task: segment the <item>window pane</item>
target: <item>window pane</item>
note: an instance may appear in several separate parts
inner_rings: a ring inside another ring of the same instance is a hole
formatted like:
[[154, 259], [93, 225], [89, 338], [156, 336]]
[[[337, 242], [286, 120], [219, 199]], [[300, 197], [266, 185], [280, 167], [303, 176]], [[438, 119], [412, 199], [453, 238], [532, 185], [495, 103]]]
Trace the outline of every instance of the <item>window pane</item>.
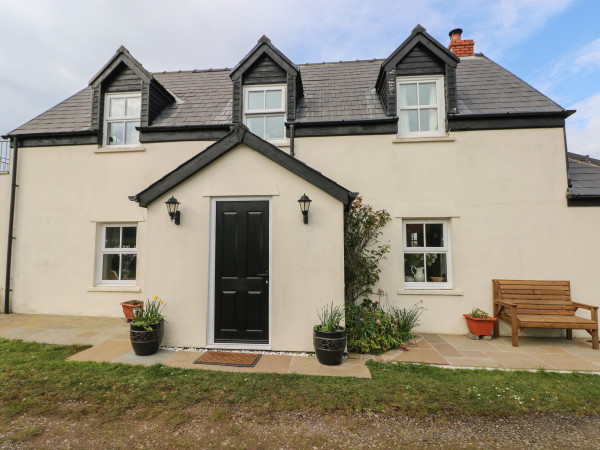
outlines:
[[250, 131], [251, 132], [264, 139], [264, 116], [260, 116], [258, 117], [248, 117], [246, 120], [246, 124]]
[[279, 116], [267, 116], [266, 121], [266, 140], [280, 140], [284, 139], [284, 116], [283, 115]]
[[420, 254], [404, 253], [404, 265], [405, 281], [412, 282], [421, 282], [425, 281], [424, 276], [424, 255]]
[[125, 144], [128, 145], [135, 144], [139, 144], [139, 131], [136, 130], [135, 127], [140, 125], [140, 123], [138, 122], [127, 122], [126, 125], [126, 131]]
[[119, 266], [120, 254], [103, 254], [102, 269], [102, 280], [119, 280]]
[[264, 91], [249, 91], [248, 94], [248, 110], [257, 110], [264, 109]]
[[282, 106], [282, 90], [270, 90], [266, 92], [266, 109], [280, 109]]
[[447, 281], [447, 261], [445, 253], [426, 253], [427, 275], [427, 282], [439, 283]]
[[115, 122], [113, 123], [109, 123], [107, 128], [108, 140], [108, 145], [123, 145], [124, 139], [124, 122]]
[[406, 224], [406, 247], [424, 247], [423, 224]]
[[419, 105], [437, 105], [436, 90], [436, 83], [419, 83]]
[[105, 236], [105, 243], [104, 248], [120, 248], [120, 227], [106, 227]]
[[121, 280], [136, 280], [136, 265], [137, 259], [135, 254], [122, 254], [122, 259]]
[[400, 84], [399, 87], [400, 106], [417, 106], [417, 87], [416, 83], [414, 84]]
[[123, 117], [125, 114], [125, 98], [110, 98], [109, 103], [110, 103], [109, 108], [109, 117]]
[[437, 109], [420, 109], [420, 131], [437, 131], [438, 129], [437, 113]]
[[126, 101], [126, 115], [129, 117], [139, 117], [140, 115], [141, 99], [138, 97], [128, 97]]
[[137, 227], [123, 227], [122, 246], [122, 248], [136, 248], [136, 239]]
[[444, 247], [443, 224], [425, 224], [426, 238], [426, 247]]
[[401, 123], [400, 125], [402, 132], [419, 132], [418, 123], [418, 110], [405, 110], [401, 111], [401, 115], [400, 117]]

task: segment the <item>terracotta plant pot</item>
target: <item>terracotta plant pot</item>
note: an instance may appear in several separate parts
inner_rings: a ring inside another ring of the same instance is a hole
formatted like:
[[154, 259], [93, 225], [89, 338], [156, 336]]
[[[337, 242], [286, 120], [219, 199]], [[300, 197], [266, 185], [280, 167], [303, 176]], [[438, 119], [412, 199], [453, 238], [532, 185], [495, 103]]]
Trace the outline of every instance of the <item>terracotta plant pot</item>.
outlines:
[[325, 332], [315, 329], [314, 328], [313, 337], [313, 341], [316, 355], [319, 362], [325, 365], [336, 365], [341, 364], [346, 347], [346, 332], [344, 329], [333, 332]]
[[471, 333], [477, 336], [488, 336], [492, 333], [495, 321], [498, 319], [492, 317], [484, 318], [475, 318], [471, 317], [467, 314], [462, 314], [466, 319], [468, 328]]
[[131, 300], [129, 301], [120, 303], [123, 309], [123, 314], [124, 312], [125, 318], [129, 321], [133, 321], [134, 319], [133, 310], [136, 308], [142, 308], [144, 303], [143, 301], [139, 300]]

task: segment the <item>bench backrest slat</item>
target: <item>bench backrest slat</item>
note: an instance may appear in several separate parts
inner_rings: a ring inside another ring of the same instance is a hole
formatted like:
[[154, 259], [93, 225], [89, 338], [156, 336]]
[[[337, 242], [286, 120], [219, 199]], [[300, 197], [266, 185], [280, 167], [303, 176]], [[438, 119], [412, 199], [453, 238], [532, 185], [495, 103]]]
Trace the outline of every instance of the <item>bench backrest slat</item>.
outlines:
[[570, 281], [547, 281], [525, 280], [493, 280], [494, 292], [494, 299], [509, 301], [518, 305], [518, 310], [520, 314], [545, 314], [574, 315], [575, 309], [571, 300], [570, 285]]

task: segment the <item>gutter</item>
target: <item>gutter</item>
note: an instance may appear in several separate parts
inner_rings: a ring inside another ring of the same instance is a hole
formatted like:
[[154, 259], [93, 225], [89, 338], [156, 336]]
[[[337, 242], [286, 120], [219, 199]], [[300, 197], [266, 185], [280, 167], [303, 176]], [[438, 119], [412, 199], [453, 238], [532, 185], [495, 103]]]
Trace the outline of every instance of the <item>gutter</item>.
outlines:
[[532, 112], [513, 112], [476, 114], [452, 113], [448, 114], [448, 118], [454, 120], [458, 120], [465, 119], [463, 120], [476, 119], [488, 119], [512, 117], [515, 118], [538, 117], [557, 117], [566, 118], [577, 112], [574, 110], [564, 110], [560, 111]]
[[10, 309], [11, 275], [12, 249], [14, 237], [13, 233], [14, 221], [15, 203], [16, 189], [18, 186], [16, 183], [17, 178], [18, 146], [19, 146], [18, 137], [14, 136], [13, 138], [13, 159], [11, 185], [11, 194], [10, 201], [8, 233], [6, 269], [5, 289], [4, 314], [10, 314]]
[[293, 125], [298, 128], [308, 126], [324, 126], [351, 125], [376, 124], [395, 123], [398, 121], [398, 117], [389, 117], [391, 118], [371, 119], [364, 119], [342, 120], [332, 121], [290, 122], [286, 122], [285, 125], [288, 126]]

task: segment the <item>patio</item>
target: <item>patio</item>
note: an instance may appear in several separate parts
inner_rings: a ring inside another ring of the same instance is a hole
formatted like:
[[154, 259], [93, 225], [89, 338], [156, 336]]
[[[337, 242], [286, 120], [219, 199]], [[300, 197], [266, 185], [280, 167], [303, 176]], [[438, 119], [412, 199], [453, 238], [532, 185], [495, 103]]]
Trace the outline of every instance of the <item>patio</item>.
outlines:
[[11, 314], [0, 316], [0, 337], [4, 338], [64, 345], [75, 344], [92, 345], [92, 347], [72, 356], [69, 360], [78, 361], [112, 362], [148, 365], [158, 363], [168, 366], [194, 369], [247, 372], [293, 373], [311, 375], [346, 376], [367, 378], [371, 376], [365, 362], [369, 360], [428, 364], [451, 368], [485, 368], [600, 372], [600, 351], [592, 350], [591, 344], [584, 339], [566, 340], [562, 339], [522, 337], [518, 348], [512, 347], [510, 336], [491, 340], [473, 340], [460, 335], [423, 334], [417, 337], [415, 346], [408, 351], [394, 350], [379, 356], [351, 354], [340, 366], [322, 366], [313, 356], [264, 354], [254, 368], [198, 365], [192, 363], [203, 353], [187, 351], [160, 350], [156, 355], [142, 357], [136, 356], [131, 349], [128, 333], [129, 325], [122, 319], [72, 316]]

